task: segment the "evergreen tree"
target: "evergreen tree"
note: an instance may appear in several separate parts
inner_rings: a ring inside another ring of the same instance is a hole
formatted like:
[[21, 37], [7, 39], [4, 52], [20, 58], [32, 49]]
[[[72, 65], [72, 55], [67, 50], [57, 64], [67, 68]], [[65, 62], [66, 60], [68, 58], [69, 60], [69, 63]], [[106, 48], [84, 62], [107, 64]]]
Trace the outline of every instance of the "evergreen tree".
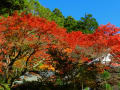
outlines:
[[98, 24], [95, 18], [92, 17], [92, 14], [85, 14], [85, 17], [81, 17], [81, 20], [79, 20], [75, 29], [78, 30], [80, 30], [84, 33], [93, 33], [96, 28], [97, 30]]
[[64, 18], [64, 17], [61, 11], [57, 8], [56, 7], [53, 11], [54, 15], [58, 16], [59, 17]]
[[62, 13], [58, 8], [55, 8], [53, 11], [52, 21], [53, 19], [59, 26], [64, 27], [64, 20], [65, 18]]
[[77, 22], [72, 16], [68, 16], [69, 17], [65, 18], [64, 25], [65, 28], [67, 28], [67, 31], [70, 32], [74, 30], [75, 30], [76, 24], [77, 26]]
[[14, 12], [12, 11], [19, 10], [24, 10], [25, 7], [26, 9], [27, 5], [25, 5], [29, 2], [26, 0], [0, 0], [0, 15], [5, 15], [6, 14], [10, 15]]

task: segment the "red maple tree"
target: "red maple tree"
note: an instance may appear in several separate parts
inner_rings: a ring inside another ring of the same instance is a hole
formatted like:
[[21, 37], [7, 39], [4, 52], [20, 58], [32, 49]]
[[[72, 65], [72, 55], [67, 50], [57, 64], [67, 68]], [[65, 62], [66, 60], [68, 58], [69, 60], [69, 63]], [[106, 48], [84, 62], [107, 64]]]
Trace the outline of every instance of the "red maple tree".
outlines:
[[[6, 82], [12, 82], [15, 78], [19, 77], [17, 69], [22, 69], [20, 73], [23, 74], [27, 71], [32, 70], [36, 67], [41, 63], [49, 65], [54, 70], [62, 75], [68, 72], [67, 75], [68, 74], [72, 73], [70, 72], [68, 71], [74, 70], [75, 66], [77, 66], [77, 64], [79, 64], [78, 66], [87, 62], [87, 63], [92, 61], [96, 58], [101, 57], [110, 53], [113, 57], [112, 61], [114, 61], [119, 62], [120, 52], [119, 54], [120, 48], [119, 50], [120, 44], [120, 35], [116, 32], [120, 31], [120, 28], [115, 27], [115, 26], [110, 24], [104, 25], [99, 26], [95, 33], [91, 34], [84, 34], [80, 31], [68, 33], [67, 34], [66, 29], [58, 27], [56, 23], [52, 21], [52, 22], [49, 21], [43, 18], [41, 18], [37, 16], [32, 16], [31, 14], [25, 15], [27, 14], [22, 13], [19, 15], [15, 12], [13, 16], [9, 16], [6, 18], [2, 17], [2, 19], [0, 19], [0, 66], [0, 72], [5, 78]], [[95, 64], [98, 66], [97, 70], [101, 64], [100, 64]]]

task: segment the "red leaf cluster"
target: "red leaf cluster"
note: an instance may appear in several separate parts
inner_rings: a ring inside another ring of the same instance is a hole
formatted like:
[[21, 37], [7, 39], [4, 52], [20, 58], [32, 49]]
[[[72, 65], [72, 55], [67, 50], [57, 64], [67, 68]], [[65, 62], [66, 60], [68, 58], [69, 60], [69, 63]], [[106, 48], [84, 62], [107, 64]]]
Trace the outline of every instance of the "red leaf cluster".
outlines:
[[[54, 57], [53, 59], [52, 55], [48, 54], [49, 48], [55, 49], [56, 49], [61, 53], [56, 53], [56, 57], [59, 58], [61, 58], [61, 60], [64, 60], [65, 58], [64, 54], [68, 56], [69, 57], [68, 60], [75, 61], [81, 59], [82, 59], [86, 62], [87, 61], [91, 61], [93, 56], [96, 55], [95, 57], [96, 57], [103, 54], [99, 54], [102, 53], [104, 54], [105, 51], [109, 50], [109, 53], [113, 54], [113, 53], [118, 56], [120, 56], [120, 35], [116, 32], [120, 31], [120, 28], [115, 27], [115, 26], [110, 24], [104, 25], [99, 26], [95, 33], [91, 34], [84, 34], [81, 32], [80, 31], [68, 33], [67, 34], [66, 29], [58, 27], [56, 23], [52, 21], [52, 22], [49, 21], [43, 18], [37, 17], [38, 16], [33, 16], [30, 14], [27, 15], [23, 13], [20, 15], [19, 16], [16, 12], [13, 16], [9, 16], [6, 18], [2, 17], [4, 18], [0, 19], [0, 34], [1, 32], [0, 39], [0, 49], [1, 61], [5, 59], [9, 67], [9, 63], [11, 65], [12, 60], [16, 59], [16, 60], [26, 56], [29, 58], [25, 61], [28, 63], [28, 61], [34, 66], [37, 62], [41, 60], [44, 64], [46, 59], [47, 62], [51, 61], [56, 58]], [[77, 58], [72, 58], [71, 52], [73, 54], [79, 54], [79, 57]], [[79, 51], [75, 48], [78, 47], [86, 49], [87, 52], [91, 52], [87, 54], [86, 54], [85, 50], [82, 49]], [[92, 49], [92, 50], [90, 49], [91, 47]]]

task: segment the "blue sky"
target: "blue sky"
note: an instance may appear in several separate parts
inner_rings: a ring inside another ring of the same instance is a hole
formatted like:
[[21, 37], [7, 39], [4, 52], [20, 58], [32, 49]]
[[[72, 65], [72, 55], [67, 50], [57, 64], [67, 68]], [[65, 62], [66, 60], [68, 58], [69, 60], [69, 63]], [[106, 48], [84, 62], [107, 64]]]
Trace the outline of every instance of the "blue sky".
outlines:
[[84, 13], [91, 14], [92, 14], [95, 19], [96, 17], [96, 21], [97, 20], [99, 24], [106, 24], [110, 22], [112, 24], [117, 25], [115, 26], [120, 27], [120, 0], [39, 0], [40, 3], [45, 7], [51, 9], [49, 10], [54, 10], [54, 8], [56, 8], [60, 9], [60, 10], [66, 18], [66, 16], [73, 16], [75, 19], [80, 20], [80, 17], [82, 17], [86, 14]]

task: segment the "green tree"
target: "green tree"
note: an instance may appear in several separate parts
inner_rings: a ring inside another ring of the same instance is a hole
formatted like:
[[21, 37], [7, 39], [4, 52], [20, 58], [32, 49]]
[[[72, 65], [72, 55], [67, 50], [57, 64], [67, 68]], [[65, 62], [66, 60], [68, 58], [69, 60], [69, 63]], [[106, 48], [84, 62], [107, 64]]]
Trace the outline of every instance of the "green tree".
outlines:
[[49, 20], [51, 20], [51, 17], [52, 13], [50, 9], [48, 8], [46, 8], [43, 6], [37, 1], [33, 3], [29, 6], [36, 4], [35, 5], [35, 6], [30, 9], [32, 9], [32, 13], [35, 15], [37, 15], [41, 17], [45, 18]]
[[0, 0], [0, 15], [4, 15], [9, 14], [7, 15], [12, 15], [12, 13], [16, 10], [20, 12], [25, 11], [28, 13], [38, 14], [38, 8], [41, 6], [38, 0]]
[[57, 8], [56, 7], [53, 11], [54, 15], [58, 16], [59, 17], [64, 18], [64, 17], [61, 11]]
[[65, 28], [67, 28], [67, 31], [70, 32], [74, 30], [75, 30], [75, 28], [77, 24], [77, 20], [76, 20], [71, 16], [67, 16], [69, 17], [65, 18], [64, 25]]
[[64, 27], [64, 20], [65, 18], [62, 13], [58, 8], [56, 8], [51, 12], [53, 13], [52, 18], [52, 20], [56, 22], [59, 26]]
[[105, 89], [107, 90], [111, 90], [111, 88], [110, 84], [107, 83], [107, 78], [108, 80], [111, 76], [109, 72], [108, 71], [104, 71], [104, 72], [101, 76], [101, 77], [105, 82]]
[[14, 10], [24, 10], [22, 9], [26, 8], [26, 6], [27, 0], [0, 0], [0, 14], [5, 15], [6, 14], [11, 15], [12, 14]]
[[53, 11], [53, 12], [48, 8], [46, 8], [39, 3], [39, 1], [35, 1], [31, 0], [27, 6], [29, 6], [25, 9], [27, 13], [33, 13], [35, 15], [39, 16], [43, 18], [47, 18], [46, 19], [51, 21], [55, 21], [58, 25], [63, 27], [64, 25], [64, 17], [59, 9], [55, 8]]
[[46, 8], [43, 6], [38, 2], [36, 5], [36, 8], [34, 8], [34, 15], [40, 15], [38, 16], [48, 19], [46, 20], [55, 21], [59, 26], [63, 27], [64, 25], [64, 17], [59, 9], [55, 8], [53, 11], [53, 12], [48, 8]]
[[95, 18], [92, 17], [92, 14], [85, 14], [85, 17], [81, 17], [81, 20], [79, 20], [76, 27], [75, 28], [76, 30], [80, 30], [84, 33], [93, 33], [96, 28], [97, 30], [98, 24]]

